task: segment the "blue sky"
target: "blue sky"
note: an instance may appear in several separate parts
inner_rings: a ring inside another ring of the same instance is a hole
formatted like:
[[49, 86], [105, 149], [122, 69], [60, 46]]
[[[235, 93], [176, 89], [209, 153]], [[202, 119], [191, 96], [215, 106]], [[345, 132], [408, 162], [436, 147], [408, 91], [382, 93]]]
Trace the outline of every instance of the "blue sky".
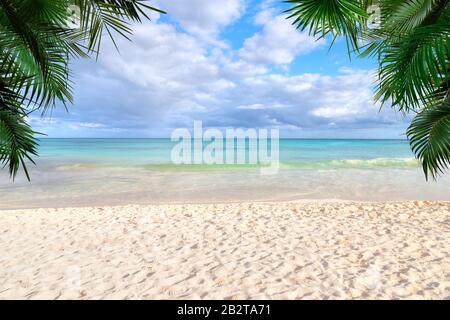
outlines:
[[175, 128], [192, 128], [194, 120], [202, 120], [205, 127], [279, 128], [281, 137], [320, 138], [403, 138], [407, 120], [387, 107], [378, 112], [380, 106], [373, 103], [373, 89], [376, 65], [373, 61], [353, 58], [350, 62], [344, 41], [338, 41], [329, 52], [329, 39], [317, 40], [291, 26], [283, 11], [288, 6], [281, 1], [231, 0], [214, 1], [196, 0], [154, 0], [149, 3], [168, 11], [167, 15], [150, 14], [152, 19], [134, 27], [133, 41], [119, 40], [120, 54], [107, 40], [103, 44], [99, 61], [87, 60], [73, 62], [74, 102], [67, 112], [59, 106], [46, 118], [32, 117], [31, 122], [36, 130], [47, 133], [49, 137], [168, 137]]

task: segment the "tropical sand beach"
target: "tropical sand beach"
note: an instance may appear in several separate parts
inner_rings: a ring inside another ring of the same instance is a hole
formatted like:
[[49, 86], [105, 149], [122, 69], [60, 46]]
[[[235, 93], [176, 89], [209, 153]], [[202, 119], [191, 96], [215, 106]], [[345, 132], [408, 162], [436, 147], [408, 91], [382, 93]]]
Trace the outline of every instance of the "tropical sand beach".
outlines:
[[450, 299], [450, 94], [449, 29], [450, 1], [258, 0], [191, 1], [187, 0], [66, 1], [14, 1], [0, 2], [0, 299], [446, 299]]
[[0, 182], [0, 298], [25, 299], [293, 299], [443, 299], [450, 298], [450, 187], [449, 176], [426, 182], [417, 161], [411, 159], [407, 141], [400, 140], [280, 140], [280, 169], [273, 175], [263, 175], [259, 167], [232, 165], [177, 166], [171, 163], [170, 153], [173, 143], [167, 139], [56, 139], [42, 141], [40, 164], [29, 168], [33, 178], [30, 183], [20, 176], [14, 183], [7, 180], [6, 172]]
[[301, 299], [450, 299], [450, 203], [418, 201], [402, 202], [386, 202], [316, 201], [289, 202], [252, 202], [213, 204], [134, 205], [113, 207], [9, 210], [0, 211], [0, 245], [0, 298], [23, 299]]

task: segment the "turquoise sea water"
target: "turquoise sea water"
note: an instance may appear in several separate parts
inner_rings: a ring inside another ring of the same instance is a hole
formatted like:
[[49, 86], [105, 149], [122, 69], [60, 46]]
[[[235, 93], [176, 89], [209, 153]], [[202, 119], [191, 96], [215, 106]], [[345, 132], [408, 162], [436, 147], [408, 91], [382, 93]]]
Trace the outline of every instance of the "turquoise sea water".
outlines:
[[305, 199], [334, 199], [370, 201], [405, 200], [450, 200], [450, 179], [449, 174], [435, 181], [426, 181], [419, 163], [414, 158], [407, 140], [315, 140], [281, 139], [279, 146], [280, 165], [278, 170], [270, 174], [263, 174], [260, 165], [238, 165], [234, 164], [214, 165], [176, 165], [171, 162], [171, 151], [176, 143], [166, 139], [41, 139], [37, 166], [30, 166], [31, 183], [21, 175], [12, 183], [5, 170], [0, 170], [0, 208], [16, 208], [169, 203], [300, 200]]
[[[417, 164], [406, 140], [317, 140], [281, 139], [279, 144], [280, 156], [280, 161], [284, 168], [296, 168], [315, 169], [363, 167], [416, 167]], [[143, 166], [149, 169], [169, 169], [173, 164], [171, 158], [171, 150], [178, 143], [165, 139], [42, 139], [40, 145], [40, 158], [38, 162], [49, 165], [58, 165], [69, 164], [80, 165], [84, 164], [110, 166]], [[176, 166], [181, 170], [205, 170], [212, 169], [206, 166]], [[232, 170], [234, 166], [222, 166], [227, 170]], [[248, 152], [248, 142], [244, 151]], [[222, 169], [217, 164], [215, 169]], [[205, 141], [204, 146], [208, 145]]]

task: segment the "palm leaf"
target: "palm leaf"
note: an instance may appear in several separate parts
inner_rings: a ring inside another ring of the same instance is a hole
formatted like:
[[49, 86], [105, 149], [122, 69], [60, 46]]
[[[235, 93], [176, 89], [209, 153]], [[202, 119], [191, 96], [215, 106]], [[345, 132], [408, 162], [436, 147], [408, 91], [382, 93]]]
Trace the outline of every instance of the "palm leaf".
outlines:
[[[64, 104], [72, 102], [72, 93], [69, 64], [70, 58], [88, 57], [93, 51], [98, 55], [103, 31], [108, 33], [115, 45], [115, 33], [128, 38], [131, 33], [130, 21], [141, 22], [141, 16], [148, 18], [145, 11], [150, 10], [164, 12], [148, 5], [141, 0], [0, 0], [0, 162], [9, 168], [10, 175], [14, 179], [21, 165], [29, 179], [26, 161], [32, 161], [31, 157], [36, 155], [37, 142], [34, 137], [37, 133], [33, 131], [27, 122], [27, 116], [38, 109], [44, 114], [58, 102]], [[78, 5], [81, 9], [81, 27], [75, 30], [68, 27], [67, 22], [70, 17], [69, 5]]]
[[21, 100], [17, 93], [9, 89], [0, 82], [0, 163], [4, 166], [8, 166], [10, 175], [14, 179], [20, 166], [22, 166], [28, 180], [31, 180], [26, 165], [26, 161], [34, 162], [30, 156], [37, 156], [37, 142], [34, 136], [39, 133], [33, 131], [30, 126], [26, 121], [26, 114], [24, 109], [17, 105], [17, 101]]
[[[403, 113], [418, 112], [407, 132], [414, 153], [422, 161], [426, 178], [430, 175], [434, 178], [449, 166], [450, 128], [449, 110], [450, 64], [450, 0], [444, 0], [359, 0], [293, 0], [287, 2], [294, 5], [288, 11], [293, 13], [289, 18], [294, 19], [293, 23], [303, 30], [309, 29], [310, 34], [323, 37], [328, 34], [346, 37], [349, 52], [355, 49], [362, 52], [361, 57], [375, 57], [379, 63], [375, 97], [382, 105], [389, 104]], [[380, 11], [380, 27], [374, 30], [365, 27], [366, 15], [360, 10], [365, 10], [375, 3]]]
[[424, 172], [427, 180], [430, 174], [435, 180], [438, 174], [443, 173], [446, 168], [447, 170], [450, 163], [450, 104], [444, 103], [433, 107], [427, 108], [417, 115], [412, 122], [407, 131], [408, 138], [410, 139], [411, 146], [417, 158], [421, 160]]
[[309, 33], [314, 36], [324, 37], [330, 33], [334, 38], [341, 36], [345, 37], [350, 51], [359, 47], [358, 42], [360, 30], [365, 23], [368, 16], [362, 5], [361, 1], [353, 0], [288, 0], [284, 2], [293, 4], [295, 6], [285, 11], [291, 14], [286, 18], [293, 19], [292, 24], [297, 26], [298, 29], [302, 30], [309, 29]]
[[88, 42], [87, 46], [90, 52], [99, 52], [104, 30], [116, 48], [118, 48], [115, 40], [114, 33], [119, 35], [128, 39], [132, 32], [129, 21], [141, 22], [141, 15], [149, 19], [144, 10], [150, 10], [162, 13], [166, 12], [145, 4], [145, 0], [75, 0], [75, 4], [81, 8], [81, 15], [80, 20], [81, 30], [85, 31]]

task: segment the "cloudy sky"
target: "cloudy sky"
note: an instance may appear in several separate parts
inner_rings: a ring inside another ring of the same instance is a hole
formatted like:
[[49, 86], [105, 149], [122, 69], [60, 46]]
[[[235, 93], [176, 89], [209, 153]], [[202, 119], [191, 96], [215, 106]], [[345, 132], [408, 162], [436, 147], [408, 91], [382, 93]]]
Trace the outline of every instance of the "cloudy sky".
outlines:
[[258, 1], [254, 0], [154, 0], [149, 3], [169, 12], [163, 16], [152, 14], [152, 19], [134, 27], [133, 42], [119, 41], [120, 54], [106, 40], [98, 61], [86, 60], [73, 62], [75, 101], [68, 113], [62, 108], [57, 108], [49, 118], [33, 117], [31, 121], [35, 129], [52, 137], [168, 137], [174, 128], [192, 128], [194, 120], [201, 120], [206, 127], [280, 128], [281, 137], [322, 138], [403, 138], [407, 121], [387, 107], [379, 113], [379, 106], [373, 103], [374, 63], [367, 60], [355, 59], [349, 60], [344, 42], [340, 41], [329, 51], [330, 40], [319, 41], [292, 27], [283, 12], [286, 7], [281, 0]]

